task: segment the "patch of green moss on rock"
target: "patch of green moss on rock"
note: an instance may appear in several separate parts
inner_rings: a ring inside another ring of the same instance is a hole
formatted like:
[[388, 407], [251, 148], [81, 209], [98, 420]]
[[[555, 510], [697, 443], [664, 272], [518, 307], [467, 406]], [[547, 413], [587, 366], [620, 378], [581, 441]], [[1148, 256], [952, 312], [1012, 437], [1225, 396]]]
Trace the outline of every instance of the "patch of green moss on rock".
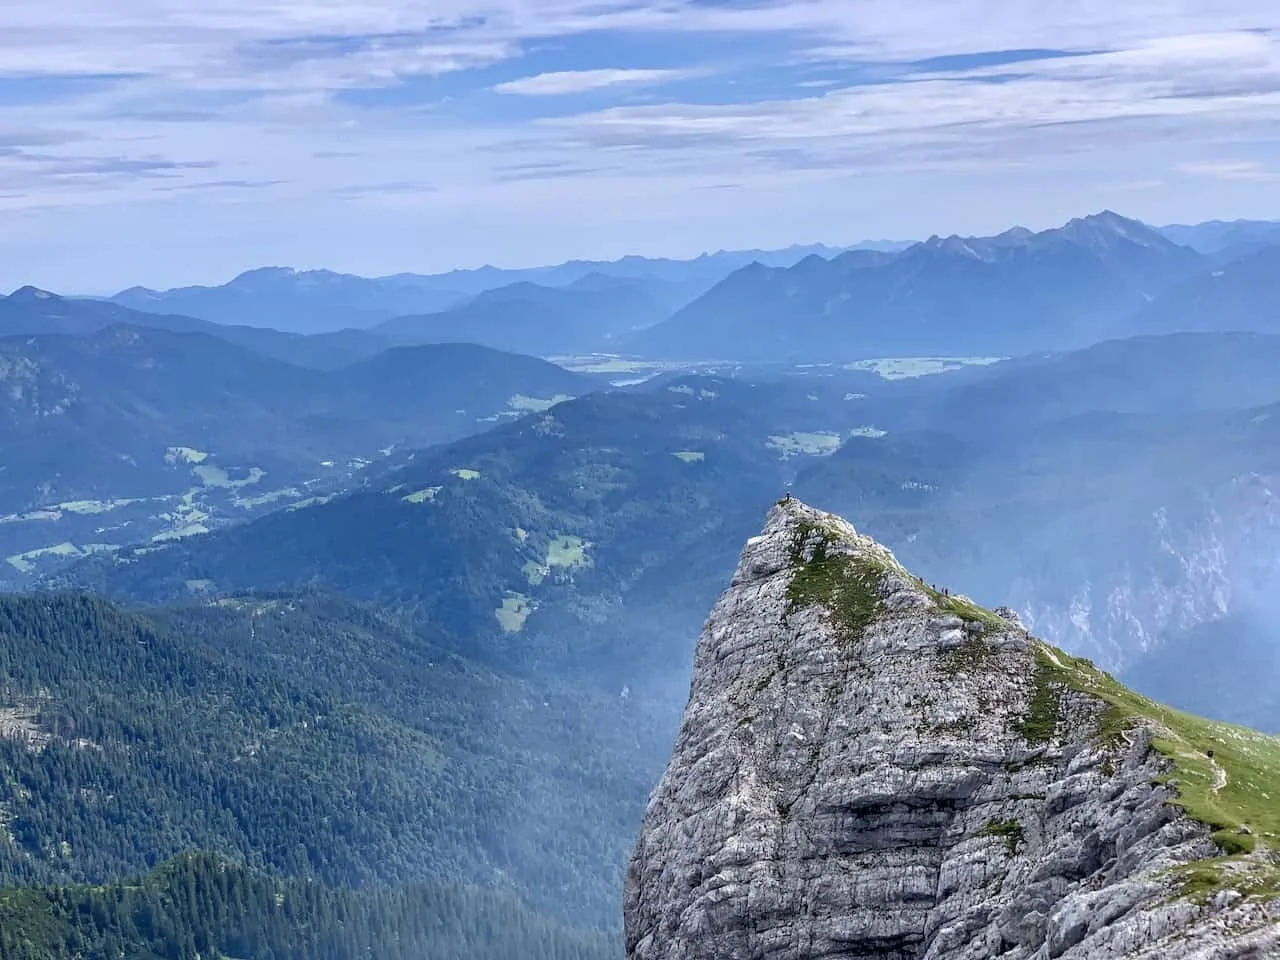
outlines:
[[880, 586], [888, 565], [871, 558], [831, 551], [832, 543], [842, 535], [817, 523], [807, 522], [801, 524], [792, 543], [791, 560], [794, 573], [787, 594], [791, 610], [817, 604], [828, 610], [839, 633], [846, 641], [860, 638], [879, 611], [881, 602]]
[[1064, 682], [1060, 669], [1045, 651], [1037, 649], [1035, 669], [1032, 680], [1032, 689], [1027, 712], [1016, 725], [1018, 732], [1030, 743], [1046, 743], [1054, 738], [1061, 715], [1061, 688]]
[[995, 613], [981, 606], [966, 596], [942, 592], [926, 585], [922, 581], [916, 580], [939, 609], [959, 617], [966, 622], [983, 624], [984, 626], [996, 629], [1006, 629], [1009, 625]]
[[995, 837], [1002, 838], [1010, 855], [1015, 855], [1020, 847], [1025, 841], [1025, 833], [1021, 824], [1017, 819], [996, 820], [992, 819], [979, 832], [979, 836]]
[[1172, 899], [1185, 899], [1204, 904], [1225, 888], [1234, 890], [1247, 899], [1272, 900], [1280, 898], [1280, 865], [1273, 856], [1226, 855], [1173, 868], [1167, 872], [1178, 887]]

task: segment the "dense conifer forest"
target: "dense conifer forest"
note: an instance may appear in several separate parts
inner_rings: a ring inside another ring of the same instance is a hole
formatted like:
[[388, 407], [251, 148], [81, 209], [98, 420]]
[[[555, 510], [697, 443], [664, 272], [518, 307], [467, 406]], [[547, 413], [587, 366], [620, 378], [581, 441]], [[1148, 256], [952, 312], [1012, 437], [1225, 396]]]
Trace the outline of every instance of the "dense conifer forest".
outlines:
[[192, 960], [215, 957], [249, 960], [476, 960], [602, 960], [613, 955], [613, 942], [605, 936], [573, 932], [528, 910], [511, 897], [458, 886], [419, 884], [377, 891], [334, 890], [314, 882], [271, 880], [210, 855], [189, 855], [177, 859], [139, 879], [100, 886], [0, 891], [0, 960]]
[[[597, 751], [578, 753], [517, 721], [551, 694], [513, 677], [495, 674], [437, 646], [380, 612], [328, 595], [247, 597], [138, 614], [89, 595], [0, 597], [0, 959], [73, 957], [543, 957], [569, 960], [610, 955], [618, 880], [608, 865], [625, 855], [607, 837], [626, 835], [622, 817], [638, 815], [621, 797], [641, 791], [599, 767]], [[591, 736], [566, 707], [564, 738]]]

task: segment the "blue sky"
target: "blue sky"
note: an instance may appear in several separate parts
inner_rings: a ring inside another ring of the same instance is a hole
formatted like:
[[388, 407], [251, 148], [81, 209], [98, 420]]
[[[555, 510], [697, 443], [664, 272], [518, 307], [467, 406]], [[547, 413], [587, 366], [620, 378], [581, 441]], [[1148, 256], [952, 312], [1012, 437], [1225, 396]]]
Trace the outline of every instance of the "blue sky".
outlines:
[[252, 265], [275, 264], [381, 274], [493, 263], [511, 266], [623, 254], [694, 255], [702, 250], [997, 231], [1015, 223], [1039, 228], [1105, 207], [1157, 222], [1280, 215], [1280, 4], [1269, 0], [561, 0], [45, 0], [0, 3], [0, 290], [29, 282], [68, 292], [220, 281]]

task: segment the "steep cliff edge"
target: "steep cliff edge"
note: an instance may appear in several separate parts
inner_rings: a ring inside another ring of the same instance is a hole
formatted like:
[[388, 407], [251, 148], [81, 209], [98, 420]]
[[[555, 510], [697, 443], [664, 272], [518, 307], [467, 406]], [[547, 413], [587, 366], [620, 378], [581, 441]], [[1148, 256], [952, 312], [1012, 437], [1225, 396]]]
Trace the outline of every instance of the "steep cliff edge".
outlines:
[[1105, 674], [1032, 638], [1018, 622], [927, 586], [901, 567], [889, 551], [838, 518], [789, 499], [773, 508], [762, 533], [748, 542], [730, 587], [713, 610], [699, 641], [690, 698], [670, 764], [650, 801], [623, 895], [630, 960], [929, 960], [1280, 958], [1280, 740], [1182, 714], [1138, 697]]

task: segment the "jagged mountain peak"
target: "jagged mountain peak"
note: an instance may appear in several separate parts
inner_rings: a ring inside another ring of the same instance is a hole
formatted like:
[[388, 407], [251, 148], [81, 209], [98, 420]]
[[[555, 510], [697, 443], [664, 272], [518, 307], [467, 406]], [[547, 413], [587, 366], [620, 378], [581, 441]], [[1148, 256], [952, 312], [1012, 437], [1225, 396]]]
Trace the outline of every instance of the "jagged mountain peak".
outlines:
[[1095, 245], [1101, 242], [1111, 242], [1122, 241], [1141, 246], [1167, 248], [1175, 245], [1157, 231], [1140, 221], [1124, 217], [1110, 210], [1106, 210], [1085, 217], [1072, 219], [1056, 232], [1060, 235], [1078, 243]]
[[1073, 219], [1062, 226], [1037, 232], [1022, 226], [1016, 226], [994, 236], [935, 235], [914, 246], [915, 251], [937, 251], [980, 259], [990, 259], [999, 248], [1026, 246], [1051, 239], [1064, 239], [1072, 243], [1090, 246], [1120, 242], [1142, 246], [1173, 247], [1172, 243], [1152, 228], [1140, 221], [1129, 219], [1109, 210]]
[[7, 299], [13, 302], [26, 302], [57, 301], [62, 299], [58, 295], [34, 286], [25, 285], [12, 292]]
[[1034, 232], [1028, 228], [1023, 226], [1015, 226], [997, 235], [993, 239], [999, 241], [1009, 243], [1019, 243], [1028, 241], [1035, 236]]
[[650, 801], [624, 891], [628, 956], [634, 960], [860, 958], [893, 960], [1165, 958], [1265, 956], [1280, 949], [1280, 872], [1272, 852], [1280, 842], [1280, 817], [1267, 792], [1280, 787], [1280, 740], [1179, 714], [1134, 695], [1107, 675], [1036, 640], [1006, 611], [993, 612], [913, 577], [888, 550], [838, 518], [787, 498], [772, 509], [761, 534], [748, 541], [729, 589], [715, 607], [699, 640], [689, 701], [671, 762]]
[[1125, 229], [1135, 227], [1147, 227], [1142, 221], [1126, 217], [1110, 209], [1104, 209], [1098, 212], [1078, 218], [1074, 218], [1072, 222], [1086, 223], [1118, 229]]
[[925, 249], [978, 259], [985, 259], [986, 253], [981, 249], [984, 244], [984, 240], [977, 238], [954, 235], [943, 237], [935, 235], [920, 245], [920, 249]]

